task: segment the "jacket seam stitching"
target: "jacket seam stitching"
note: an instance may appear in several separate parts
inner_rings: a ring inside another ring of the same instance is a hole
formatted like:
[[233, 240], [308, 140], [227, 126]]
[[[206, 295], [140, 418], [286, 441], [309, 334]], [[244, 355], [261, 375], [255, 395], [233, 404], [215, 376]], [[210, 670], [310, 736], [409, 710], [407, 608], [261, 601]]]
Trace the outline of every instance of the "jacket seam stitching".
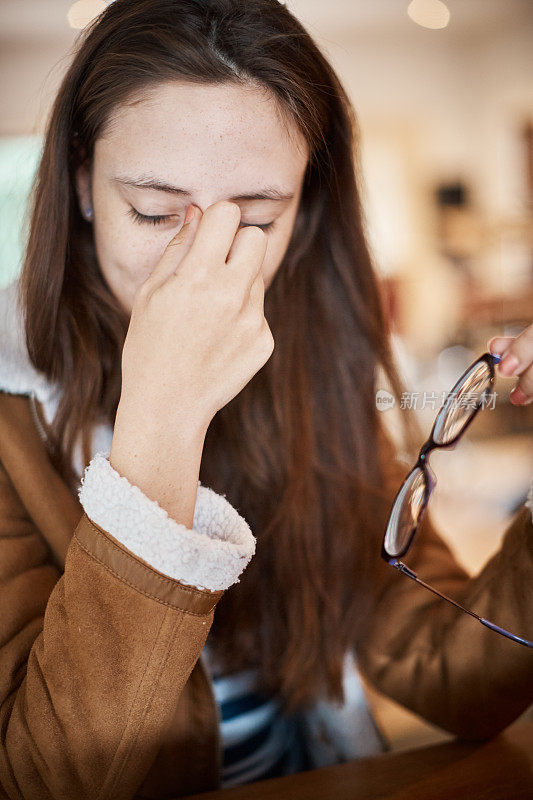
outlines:
[[[132, 715], [132, 709], [134, 708], [138, 698], [154, 652], [161, 634], [168, 612], [167, 610], [161, 621], [152, 647], [142, 675], [137, 687], [137, 690], [134, 698], [132, 702], [124, 730], [115, 751], [115, 757], [119, 750]], [[113, 789], [116, 784], [117, 776], [115, 776], [111, 789]], [[124, 762], [120, 768], [119, 777], [122, 773], [124, 768]], [[98, 796], [97, 800], [101, 800], [102, 796], [102, 792], [100, 792]], [[153, 695], [150, 701], [150, 707], [153, 700]], [[139, 727], [141, 727], [144, 720], [144, 716], [143, 719]], [[135, 741], [138, 735], [138, 730], [134, 740]]]
[[[200, 590], [184, 586], [180, 586], [181, 590], [196, 597], [198, 595], [208, 597], [209, 594], [204, 594]], [[140, 560], [137, 554], [131, 553], [139, 567], [143, 569], [146, 573], [152, 574], [152, 571], [144, 564]], [[87, 514], [85, 515], [90, 526], [96, 532], [100, 538], [104, 538], [104, 537], [101, 531], [93, 522]], [[173, 586], [174, 582], [171, 578], [161, 575], [160, 580]], [[108, 540], [109, 544], [119, 552], [123, 552], [113, 541]], [[221, 590], [216, 590], [210, 594], [214, 594]], [[81, 545], [81, 542], [78, 537], [76, 537], [80, 543]]]
[[[142, 720], [138, 727], [137, 732], [131, 744], [127, 755], [125, 756], [119, 771], [116, 775], [113, 783], [110, 788], [110, 792], [114, 789], [124, 772], [128, 760], [133, 750], [145, 721], [148, 714], [152, 707], [156, 692], [156, 685], [162, 675], [168, 661], [170, 653], [176, 639], [178, 633], [183, 625], [183, 620], [180, 625], [174, 626], [174, 630], [167, 647], [164, 659], [162, 661], [161, 666], [155, 678], [151, 697], [143, 715]], [[153, 653], [153, 649], [150, 657], [150, 659]]]
[[[151, 696], [148, 704], [145, 709], [142, 720], [137, 729], [137, 732], [131, 744], [128, 752], [123, 761], [119, 771], [116, 775], [114, 780], [110, 788], [110, 792], [114, 789], [118, 781], [122, 776], [127, 765], [128, 760], [136, 744], [145, 721], [152, 707], [156, 693], [156, 686], [166, 666], [173, 646], [177, 636], [183, 625], [183, 619], [180, 624], [174, 627], [174, 631], [168, 644], [164, 659], [162, 661], [160, 669], [155, 678]], [[151, 659], [152, 654], [149, 655]], [[112, 797], [111, 793], [109, 796]]]
[[155, 600], [161, 604], [180, 612], [198, 617], [205, 617], [209, 615], [213, 609], [213, 608], [204, 613], [200, 613], [187, 610], [166, 601], [139, 588], [139, 587], [125, 579], [125, 578], [115, 571], [87, 549], [75, 534], [76, 542], [81, 549], [87, 553], [87, 555], [102, 566], [109, 572], [119, 579], [120, 581], [134, 589], [142, 595]]

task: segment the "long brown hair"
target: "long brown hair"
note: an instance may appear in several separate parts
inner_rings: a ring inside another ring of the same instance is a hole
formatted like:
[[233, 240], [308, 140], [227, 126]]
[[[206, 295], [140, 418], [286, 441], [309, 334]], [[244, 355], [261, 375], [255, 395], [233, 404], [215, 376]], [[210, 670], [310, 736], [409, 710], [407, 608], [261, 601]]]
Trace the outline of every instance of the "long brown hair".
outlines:
[[[258, 665], [264, 688], [278, 693], [290, 710], [321, 695], [342, 700], [342, 666], [345, 653], [357, 644], [379, 580], [379, 549], [392, 489], [387, 482], [387, 465], [395, 450], [383, 428], [375, 400], [378, 374], [384, 376], [397, 399], [404, 389], [392, 356], [389, 323], [366, 241], [358, 186], [357, 128], [353, 109], [336, 73], [298, 20], [278, 0], [116, 0], [82, 33], [50, 114], [32, 200], [29, 239], [20, 282], [28, 351], [34, 366], [64, 388], [53, 424], [51, 460], [73, 486], [71, 460], [76, 437], [82, 437], [85, 465], [89, 461], [92, 424], [100, 418], [113, 424], [121, 389], [121, 352], [129, 321], [105, 282], [97, 263], [91, 226], [80, 214], [73, 180], [76, 166], [91, 159], [95, 142], [118, 105], [159, 82], [177, 79], [201, 83], [248, 82], [263, 86], [303, 132], [310, 152], [299, 209], [286, 255], [265, 297], [265, 313], [276, 343], [272, 356], [241, 392], [215, 416], [207, 432], [200, 474], [201, 482], [224, 494], [247, 520], [258, 539], [257, 552], [240, 579], [219, 601], [209, 639], [215, 653], [229, 671], [249, 664]], [[410, 414], [402, 415], [408, 451], [417, 433]]]

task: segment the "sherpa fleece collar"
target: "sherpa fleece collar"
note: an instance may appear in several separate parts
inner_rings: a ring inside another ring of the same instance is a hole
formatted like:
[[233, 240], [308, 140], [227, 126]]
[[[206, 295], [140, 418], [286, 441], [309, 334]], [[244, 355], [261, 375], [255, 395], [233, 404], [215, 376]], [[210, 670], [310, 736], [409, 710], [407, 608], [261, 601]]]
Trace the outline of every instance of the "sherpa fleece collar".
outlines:
[[30, 361], [25, 341], [23, 318], [23, 313], [18, 294], [19, 282], [17, 278], [11, 283], [0, 290], [0, 390], [15, 394], [33, 394], [43, 404], [50, 402], [57, 394], [57, 387], [50, 383], [45, 375], [36, 370]]

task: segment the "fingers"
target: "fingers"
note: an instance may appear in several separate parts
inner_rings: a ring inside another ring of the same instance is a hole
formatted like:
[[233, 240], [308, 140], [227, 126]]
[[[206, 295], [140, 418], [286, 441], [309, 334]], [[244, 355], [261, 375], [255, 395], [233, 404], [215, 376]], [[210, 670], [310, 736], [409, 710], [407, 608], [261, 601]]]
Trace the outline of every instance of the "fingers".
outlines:
[[512, 389], [509, 397], [512, 404], [517, 405], [530, 405], [533, 401], [533, 370], [530, 371], [528, 386], [527, 390], [523, 391], [518, 385]]
[[152, 291], [166, 282], [171, 275], [175, 273], [194, 242], [195, 234], [202, 218], [202, 212], [197, 206], [190, 204], [187, 211], [184, 224], [179, 231], [169, 242], [160, 260], [146, 281], [144, 282]]
[[241, 280], [248, 279], [246, 288], [249, 293], [261, 269], [267, 247], [267, 235], [259, 228], [255, 226], [249, 226], [239, 230], [235, 236], [227, 262], [229, 269], [238, 275]]
[[191, 252], [196, 263], [217, 264], [224, 264], [226, 260], [239, 225], [241, 213], [238, 204], [223, 200], [215, 203], [207, 207], [203, 215], [196, 234]]
[[[142, 293], [146, 292], [150, 293], [165, 283], [177, 271], [186, 255], [190, 253], [195, 270], [207, 270], [214, 265], [224, 265], [230, 253], [230, 263], [240, 270], [241, 279], [245, 268], [248, 281], [248, 291], [261, 265], [266, 249], [267, 236], [262, 230], [252, 225], [239, 232], [240, 216], [240, 209], [237, 204], [227, 201], [218, 201], [207, 208], [204, 213], [194, 204], [189, 205], [185, 222], [180, 230], [169, 242], [160, 260], [153, 271], [140, 287]], [[187, 219], [190, 212], [191, 218]]]
[[502, 355], [513, 341], [515, 337], [494, 337], [488, 341], [487, 346], [488, 351], [494, 354]]
[[[510, 399], [513, 404], [518, 405], [528, 405], [533, 402], [533, 341], [528, 352], [518, 348], [517, 353], [518, 363], [514, 370], [514, 374], [520, 376], [517, 384], [510, 394]], [[523, 342], [521, 342], [521, 349], [523, 346]]]
[[139, 300], [150, 297], [157, 289], [170, 282], [171, 278], [180, 276], [186, 279], [188, 266], [205, 276], [214, 268], [224, 280], [228, 288], [242, 298], [241, 310], [246, 306], [263, 311], [265, 286], [261, 270], [267, 247], [268, 237], [258, 226], [247, 226], [239, 231], [240, 207], [228, 201], [220, 201], [208, 207], [204, 213], [196, 206], [190, 203], [182, 228], [170, 241], [154, 270], [138, 289]]
[[526, 405], [533, 402], [533, 324], [530, 324], [518, 337], [498, 337], [489, 341], [489, 349], [493, 352], [505, 354], [498, 366], [501, 375], [507, 377], [515, 375], [520, 377], [510, 396], [511, 402], [516, 405]]
[[260, 269], [250, 287], [249, 297], [249, 301], [254, 308], [259, 307], [264, 315], [264, 305], [265, 285], [261, 270]]

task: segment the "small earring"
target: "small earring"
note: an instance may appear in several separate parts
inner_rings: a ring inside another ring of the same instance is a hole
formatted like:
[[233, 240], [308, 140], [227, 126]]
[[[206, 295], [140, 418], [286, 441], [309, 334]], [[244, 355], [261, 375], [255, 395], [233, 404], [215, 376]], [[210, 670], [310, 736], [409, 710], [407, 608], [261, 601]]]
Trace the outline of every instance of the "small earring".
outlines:
[[86, 220], [91, 221], [92, 221], [94, 216], [94, 212], [92, 206], [88, 206], [85, 210], [85, 216]]

